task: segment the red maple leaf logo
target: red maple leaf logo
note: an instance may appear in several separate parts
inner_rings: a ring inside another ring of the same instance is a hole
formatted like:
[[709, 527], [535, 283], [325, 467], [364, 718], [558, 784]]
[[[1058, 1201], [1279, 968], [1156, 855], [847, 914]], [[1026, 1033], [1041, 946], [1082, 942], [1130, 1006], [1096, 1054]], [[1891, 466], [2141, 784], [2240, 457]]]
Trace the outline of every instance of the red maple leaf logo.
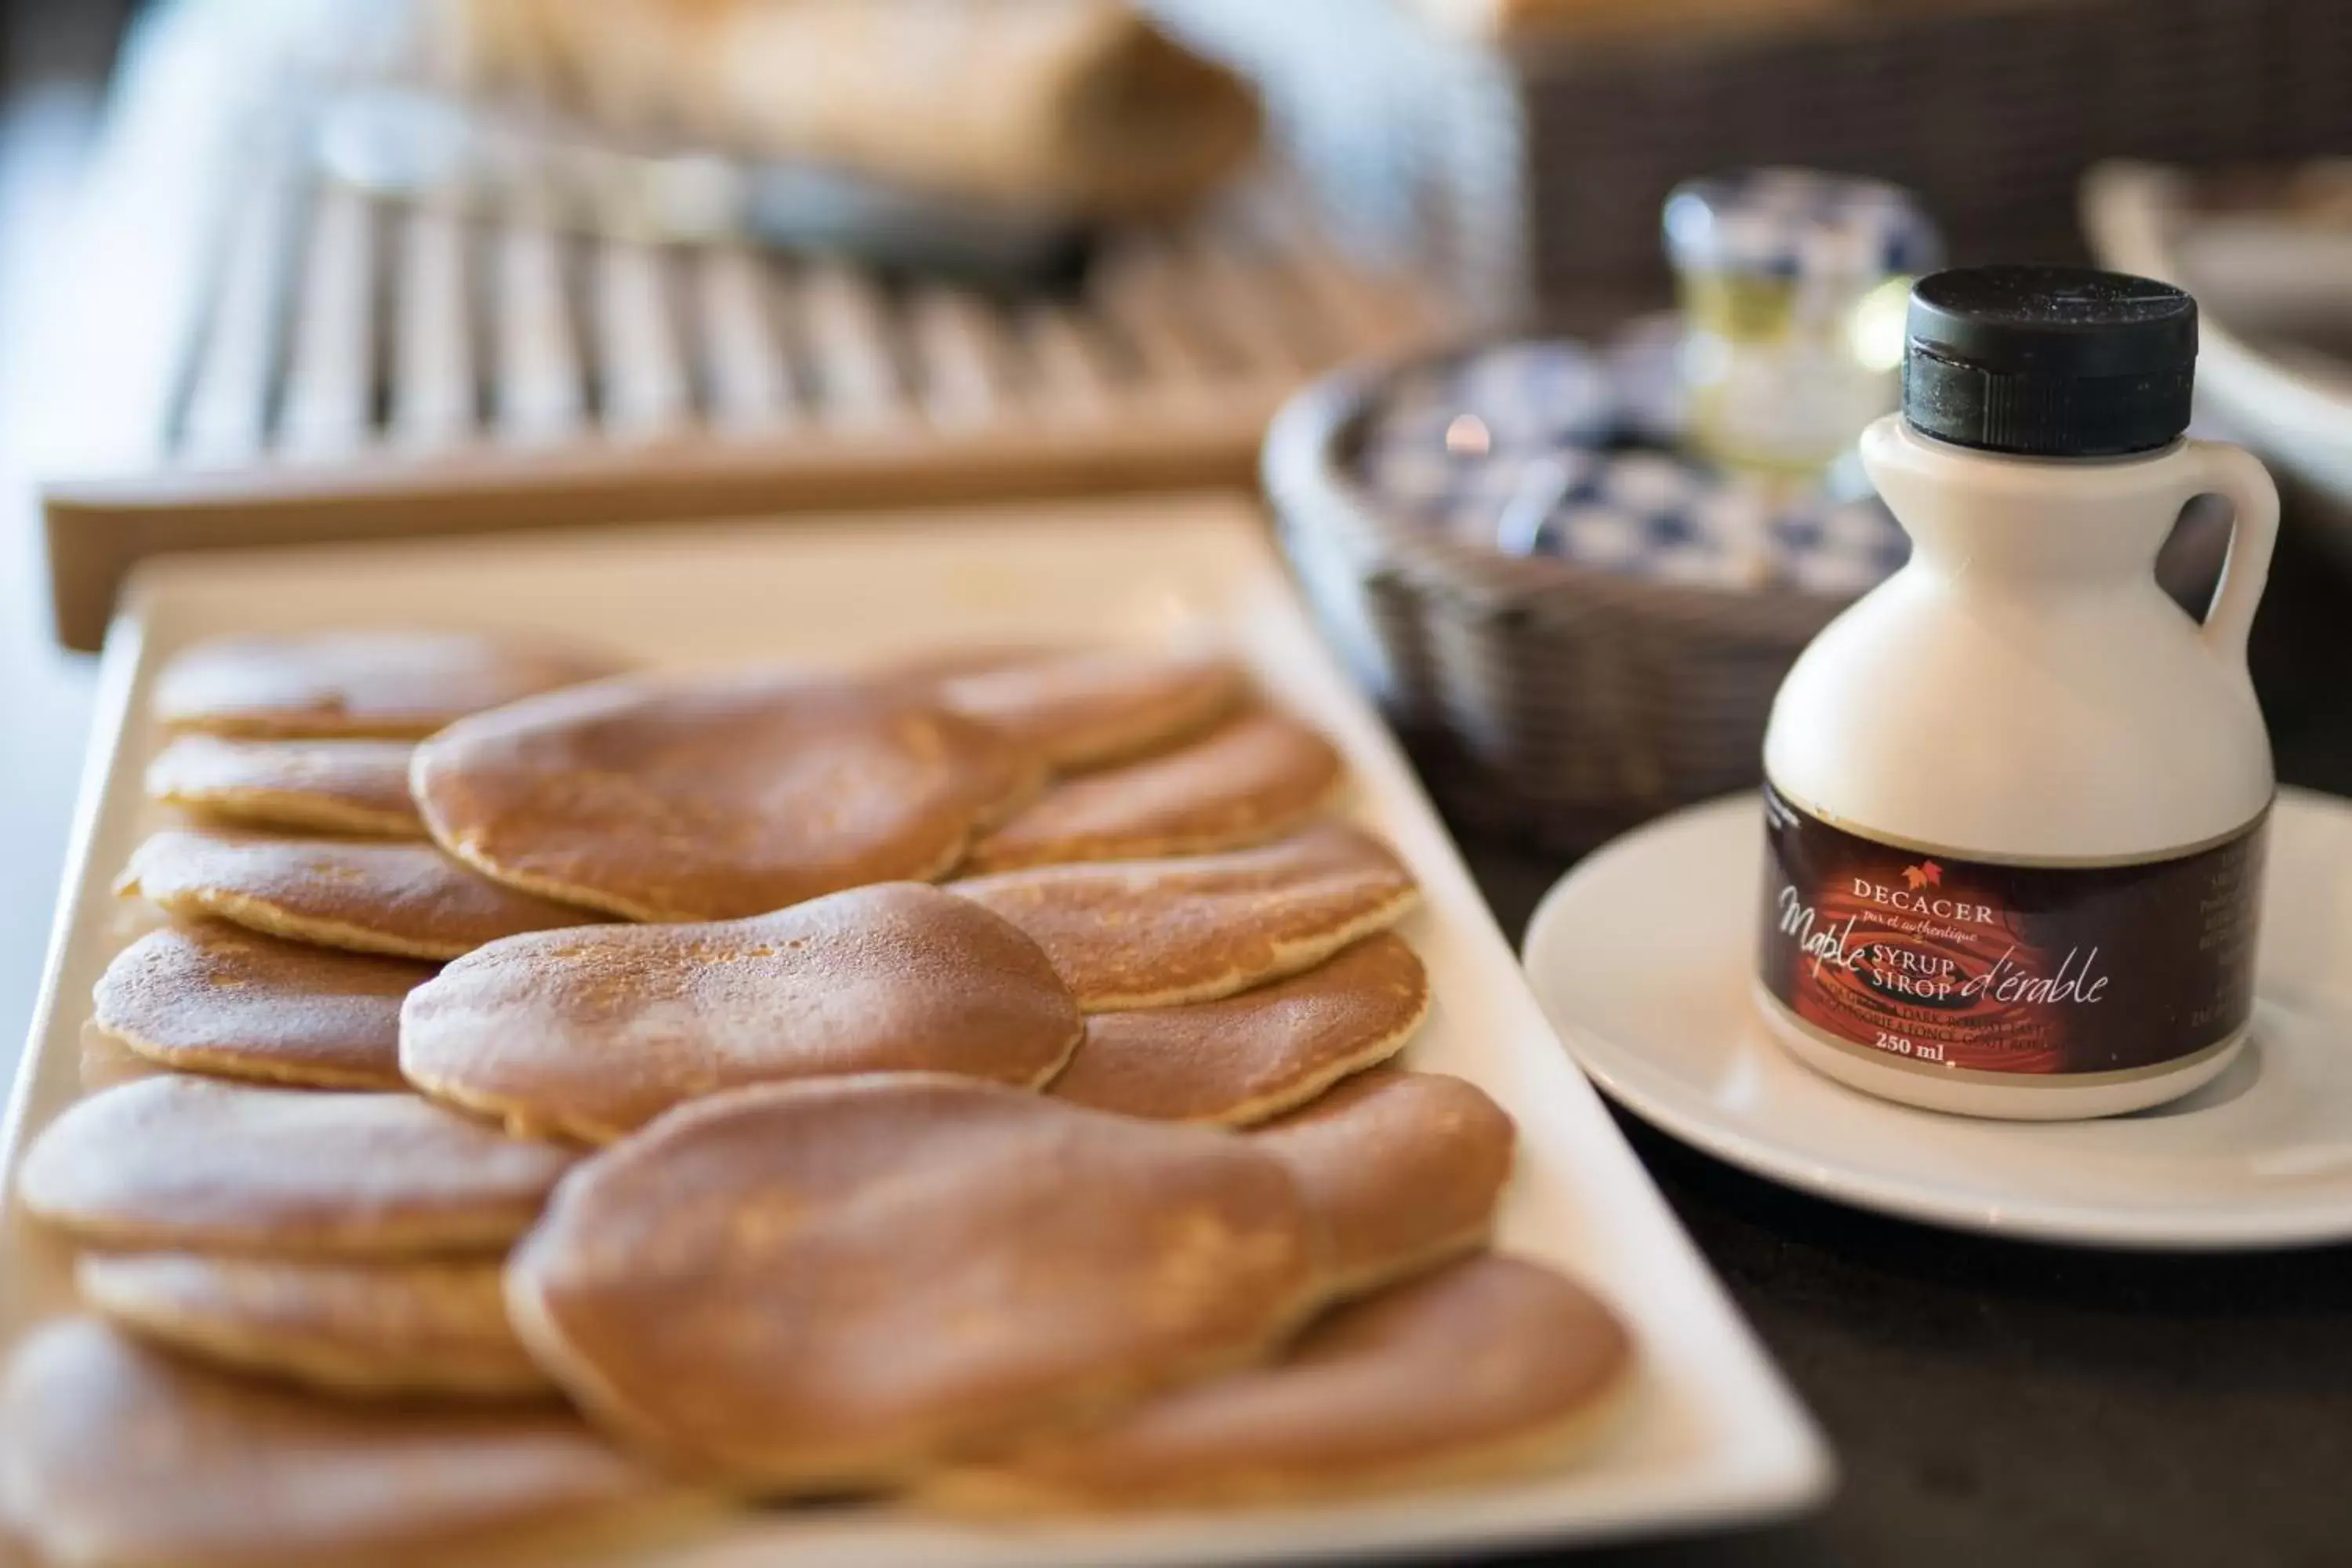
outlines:
[[1941, 886], [1941, 868], [1937, 863], [1929, 860], [1906, 867], [1903, 873], [1904, 879], [1909, 888], [1916, 890], [1925, 886]]

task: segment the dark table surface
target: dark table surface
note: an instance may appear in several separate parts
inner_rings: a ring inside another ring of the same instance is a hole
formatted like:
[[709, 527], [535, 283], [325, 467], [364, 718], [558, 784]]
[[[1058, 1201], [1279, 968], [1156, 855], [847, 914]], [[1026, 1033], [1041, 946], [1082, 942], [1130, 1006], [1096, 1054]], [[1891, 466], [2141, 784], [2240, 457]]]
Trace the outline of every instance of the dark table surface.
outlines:
[[[1788, 1191], [1679, 1144], [1621, 1111], [1617, 1118], [1654, 1177], [1826, 1434], [1843, 1473], [1838, 1493], [1818, 1514], [1768, 1529], [1575, 1555], [1505, 1558], [1511, 1565], [1572, 1561], [1582, 1568], [2035, 1568], [2041, 1564], [2352, 1565], [2352, 1247], [2266, 1254], [2179, 1256], [2098, 1252], [1979, 1237], [1877, 1216]], [[2255, 649], [2256, 675], [2286, 781], [2352, 795], [2352, 591], [2326, 557], [2283, 548]], [[1465, 845], [1474, 870], [1515, 946], [1535, 905], [1570, 861], [1475, 840]]]

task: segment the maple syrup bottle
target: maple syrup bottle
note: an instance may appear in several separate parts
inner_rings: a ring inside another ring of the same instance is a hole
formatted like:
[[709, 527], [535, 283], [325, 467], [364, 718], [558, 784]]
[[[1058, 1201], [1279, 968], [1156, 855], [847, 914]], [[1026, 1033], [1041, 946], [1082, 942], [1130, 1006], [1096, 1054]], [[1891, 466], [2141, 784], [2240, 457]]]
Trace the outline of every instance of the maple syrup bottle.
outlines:
[[[2197, 337], [2195, 301], [2176, 288], [2084, 269], [2001, 267], [1940, 271], [1915, 285], [1907, 314], [1903, 410], [1871, 426], [1861, 441], [1863, 463], [1915, 544], [1909, 563], [1829, 625], [1801, 656], [1776, 698], [1765, 744], [1767, 840], [1758, 996], [1776, 1037], [1809, 1065], [1859, 1089], [1939, 1110], [2024, 1120], [2093, 1117], [2147, 1107], [2189, 1092], [2220, 1074], [2244, 1045], [2250, 1014], [2264, 828], [2274, 786], [2269, 742], [2246, 668], [2246, 641], [2275, 541], [2278, 498], [2260, 462], [2233, 446], [2186, 438]], [[2212, 492], [2234, 505], [2234, 534], [2219, 585], [2201, 626], [2169, 600], [2153, 575], [2156, 555], [2186, 501]]]

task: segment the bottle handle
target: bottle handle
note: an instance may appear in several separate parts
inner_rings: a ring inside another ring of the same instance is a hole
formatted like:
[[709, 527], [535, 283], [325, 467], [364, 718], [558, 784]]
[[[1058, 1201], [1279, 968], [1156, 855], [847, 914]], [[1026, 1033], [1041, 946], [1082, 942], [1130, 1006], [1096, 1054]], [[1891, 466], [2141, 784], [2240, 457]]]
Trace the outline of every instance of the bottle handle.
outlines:
[[2201, 635], [2210, 650], [2236, 668], [2244, 668], [2250, 629], [2268, 577], [2279, 524], [2280, 503], [2273, 480], [2259, 459], [2241, 447], [2230, 443], [2190, 440], [2181, 504], [2203, 494], [2217, 494], [2232, 503], [2232, 531], [2221, 574], [2204, 619]]

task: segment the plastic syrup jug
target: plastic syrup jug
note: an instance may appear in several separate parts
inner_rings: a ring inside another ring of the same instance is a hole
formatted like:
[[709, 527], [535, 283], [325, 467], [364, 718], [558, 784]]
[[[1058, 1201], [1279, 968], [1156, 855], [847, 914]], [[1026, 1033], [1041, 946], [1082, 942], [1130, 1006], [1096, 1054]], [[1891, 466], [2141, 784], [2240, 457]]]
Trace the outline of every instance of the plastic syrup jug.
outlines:
[[[2197, 310], [2187, 293], [2150, 280], [2082, 269], [2002, 267], [1939, 271], [1915, 286], [1907, 312], [1903, 409], [1865, 430], [1862, 461], [1914, 543], [1909, 563], [1829, 625], [1800, 657], [1777, 696], [1765, 742], [1767, 847], [1757, 995], [1776, 1037], [1810, 1066], [1867, 1092], [1940, 1110], [2021, 1119], [2087, 1118], [2139, 1109], [2185, 1094], [2219, 1074], [2243, 1046], [2250, 1015], [2264, 832], [2274, 784], [2269, 742], [2246, 668], [2246, 641], [2276, 537], [2277, 493], [2259, 461], [2237, 447], [2187, 438]], [[2220, 584], [2201, 626], [2169, 599], [2154, 578], [2155, 557], [2185, 503], [2210, 492], [2233, 503], [2234, 532]]]

